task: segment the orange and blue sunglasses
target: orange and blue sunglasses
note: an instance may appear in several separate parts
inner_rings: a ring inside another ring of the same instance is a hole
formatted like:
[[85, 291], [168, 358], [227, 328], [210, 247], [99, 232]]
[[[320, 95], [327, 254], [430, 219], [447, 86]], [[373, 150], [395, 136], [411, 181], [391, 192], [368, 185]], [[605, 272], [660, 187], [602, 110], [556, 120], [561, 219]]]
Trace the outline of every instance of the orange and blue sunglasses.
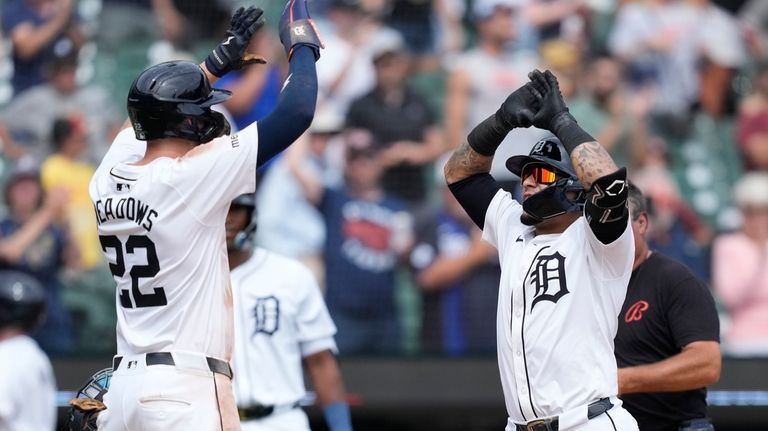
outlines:
[[557, 181], [557, 173], [546, 165], [534, 163], [529, 163], [522, 168], [521, 175], [521, 179], [524, 180], [529, 176], [533, 175], [534, 178], [537, 183], [545, 185], [550, 185]]

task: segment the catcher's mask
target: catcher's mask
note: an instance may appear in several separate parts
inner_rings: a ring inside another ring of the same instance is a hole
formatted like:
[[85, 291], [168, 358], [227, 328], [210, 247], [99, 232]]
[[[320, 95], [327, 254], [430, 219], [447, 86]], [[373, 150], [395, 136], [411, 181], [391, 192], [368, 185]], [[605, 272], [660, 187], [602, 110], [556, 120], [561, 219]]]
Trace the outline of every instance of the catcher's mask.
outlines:
[[560, 141], [554, 135], [538, 141], [527, 156], [521, 155], [510, 157], [506, 162], [507, 169], [522, 178], [523, 169], [530, 164], [542, 164], [554, 170], [557, 175], [557, 179], [542, 190], [524, 200], [522, 205], [529, 218], [522, 217], [521, 219], [525, 224], [534, 225], [551, 218], [570, 212], [582, 212], [586, 198], [586, 191], [583, 185], [578, 180], [569, 155]]
[[245, 208], [248, 212], [247, 217], [249, 223], [242, 231], [238, 232], [234, 240], [234, 246], [241, 250], [253, 247], [253, 237], [257, 229], [257, 221], [256, 198], [254, 193], [240, 195], [231, 202], [232, 207], [237, 206]]
[[186, 139], [199, 143], [205, 143], [230, 132], [230, 125], [223, 115], [212, 110], [211, 106], [221, 103], [231, 97], [231, 92], [211, 87], [205, 74], [198, 65], [188, 61], [170, 61], [149, 67], [138, 76], [130, 88], [127, 101], [127, 110], [137, 139], [146, 141], [156, 139], [173, 137]]
[[71, 407], [68, 420], [64, 430], [69, 431], [97, 431], [96, 419], [99, 413], [107, 408], [103, 403], [103, 397], [108, 391], [113, 371], [113, 368], [105, 368], [94, 374], [84, 386], [79, 389], [75, 398], [69, 401]]

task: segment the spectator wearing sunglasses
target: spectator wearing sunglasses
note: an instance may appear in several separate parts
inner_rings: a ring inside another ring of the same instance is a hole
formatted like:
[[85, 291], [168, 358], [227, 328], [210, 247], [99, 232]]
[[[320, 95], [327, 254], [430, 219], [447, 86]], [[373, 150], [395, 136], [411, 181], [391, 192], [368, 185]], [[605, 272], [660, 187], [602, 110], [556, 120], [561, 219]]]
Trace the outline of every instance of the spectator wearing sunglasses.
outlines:
[[[506, 431], [537, 428], [625, 431], [639, 428], [618, 397], [617, 367], [613, 349], [619, 314], [626, 294], [634, 257], [634, 243], [627, 205], [628, 193], [625, 168], [618, 168], [605, 148], [581, 128], [564, 103], [557, 80], [552, 73], [535, 70], [528, 75], [531, 80], [510, 94], [498, 110], [471, 131], [465, 143], [453, 153], [444, 170], [448, 186], [470, 217], [483, 231], [483, 239], [497, 248], [501, 269], [497, 311], [497, 342], [500, 373], [508, 415]], [[554, 133], [535, 144], [529, 154], [513, 156], [506, 160], [506, 168], [522, 180], [522, 203], [517, 202], [510, 193], [504, 191], [489, 173], [496, 151], [510, 130], [532, 126]]]

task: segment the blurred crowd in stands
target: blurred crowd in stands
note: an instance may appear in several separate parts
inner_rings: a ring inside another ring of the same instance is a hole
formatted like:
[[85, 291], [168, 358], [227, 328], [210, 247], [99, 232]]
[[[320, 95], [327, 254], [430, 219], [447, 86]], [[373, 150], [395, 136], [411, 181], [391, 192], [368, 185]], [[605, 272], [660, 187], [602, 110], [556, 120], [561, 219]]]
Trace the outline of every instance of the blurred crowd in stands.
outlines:
[[[320, 92], [316, 116], [310, 131], [259, 174], [257, 242], [268, 249], [300, 259], [316, 273], [339, 331], [337, 341], [342, 355], [392, 354], [489, 355], [495, 351], [495, 311], [500, 270], [495, 253], [446, 189], [441, 173], [446, 153], [460, 145], [471, 128], [496, 109], [509, 93], [527, 81], [527, 73], [535, 68], [554, 70], [574, 117], [630, 171], [630, 177], [651, 200], [650, 247], [684, 263], [711, 284], [721, 313], [724, 352], [733, 355], [768, 355], [768, 1], [753, 0], [314, 0], [311, 5], [326, 46], [318, 65]], [[0, 0], [0, 188], [5, 192], [0, 219], [0, 268], [22, 270], [40, 279], [48, 293], [47, 324], [36, 334], [42, 348], [54, 356], [111, 352], [114, 347], [114, 283], [102, 257], [88, 187], [89, 178], [126, 116], [125, 99], [131, 81], [146, 65], [172, 59], [202, 59], [241, 0]], [[272, 20], [252, 41], [251, 48], [269, 62], [225, 77], [217, 85], [235, 93], [223, 106], [234, 127], [241, 128], [271, 112], [288, 68], [274, 29], [282, 1], [254, 0]], [[498, 152], [492, 174], [507, 190], [519, 195], [519, 179], [504, 169], [505, 156], [527, 152], [546, 132], [534, 128], [513, 130]]]

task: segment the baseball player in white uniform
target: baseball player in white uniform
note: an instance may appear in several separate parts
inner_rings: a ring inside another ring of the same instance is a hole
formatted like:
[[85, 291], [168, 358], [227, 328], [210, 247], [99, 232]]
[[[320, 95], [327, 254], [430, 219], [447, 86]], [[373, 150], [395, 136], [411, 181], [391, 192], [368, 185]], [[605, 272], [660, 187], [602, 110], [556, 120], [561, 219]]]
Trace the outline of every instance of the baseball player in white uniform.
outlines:
[[43, 287], [33, 278], [25, 274], [13, 271], [0, 272], [0, 431], [53, 431], [56, 425], [56, 389], [54, 375], [48, 358], [29, 334], [42, 321], [45, 307], [45, 292]]
[[255, 196], [247, 193], [232, 201], [226, 225], [227, 243], [234, 298], [235, 316], [234, 387], [243, 431], [310, 431], [307, 417], [299, 403], [306, 395], [302, 367], [304, 362], [331, 431], [352, 431], [351, 422], [343, 383], [335, 355], [337, 351], [334, 336], [336, 329], [323, 300], [322, 293], [311, 271], [296, 260], [273, 253], [259, 247], [251, 249], [251, 238], [256, 228]]
[[236, 11], [226, 37], [199, 66], [190, 62], [176, 61], [152, 66], [140, 74], [128, 93], [128, 110], [132, 128], [119, 133], [93, 177], [89, 191], [95, 208], [101, 244], [117, 285], [117, 354], [113, 362], [114, 373], [104, 403], [108, 408], [97, 417], [99, 430], [240, 430], [231, 382], [232, 375], [229, 363], [234, 342], [233, 308], [225, 241], [225, 221], [231, 199], [255, 189], [256, 168], [289, 145], [307, 129], [313, 118], [317, 89], [315, 62], [319, 57], [320, 42], [309, 17], [305, 0], [288, 0], [280, 24], [280, 35], [290, 62], [290, 73], [277, 105], [269, 116], [232, 135], [227, 120], [210, 107], [231, 97], [229, 92], [211, 88], [211, 83], [228, 72], [263, 60], [245, 52], [251, 36], [263, 24], [261, 9], [253, 7]]
[[[498, 111], [480, 124], [471, 132], [466, 143], [454, 153], [445, 168], [446, 179], [452, 192], [483, 232], [483, 238], [498, 249], [502, 271], [497, 312], [497, 344], [499, 365], [508, 416], [506, 431], [599, 430], [637, 430], [637, 424], [617, 397], [617, 368], [613, 353], [613, 342], [633, 263], [634, 245], [627, 207], [626, 169], [618, 169], [604, 148], [580, 128], [565, 106], [555, 77], [549, 72], [534, 71], [529, 75], [531, 81], [511, 94]], [[495, 151], [511, 128], [532, 126], [552, 131], [556, 137], [545, 138], [535, 145], [528, 156], [513, 156], [506, 161], [507, 168], [522, 179], [523, 202], [518, 204], [509, 193], [502, 190], [488, 173]]]

